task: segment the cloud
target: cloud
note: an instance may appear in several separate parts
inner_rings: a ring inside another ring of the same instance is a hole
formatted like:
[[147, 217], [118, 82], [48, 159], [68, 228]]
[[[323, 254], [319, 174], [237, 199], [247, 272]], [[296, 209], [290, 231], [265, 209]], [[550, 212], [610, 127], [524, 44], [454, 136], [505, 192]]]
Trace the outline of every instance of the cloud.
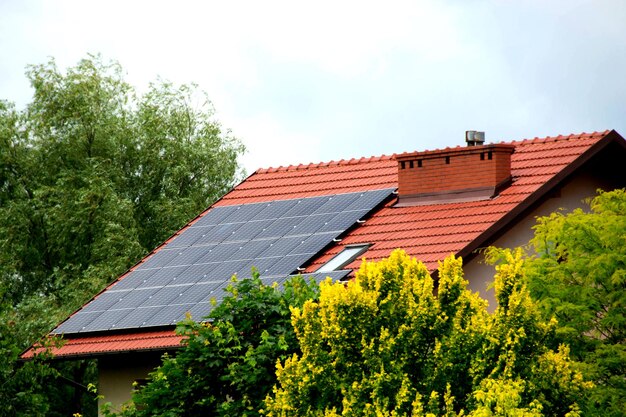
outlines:
[[62, 1], [31, 1], [0, 4], [0, 89], [6, 98], [24, 105], [31, 93], [23, 76], [25, 64], [45, 62], [47, 56], [55, 56], [60, 67], [73, 65], [88, 52], [101, 52], [105, 57], [119, 60], [128, 73], [128, 81], [142, 89], [159, 75], [177, 83], [196, 82], [210, 95], [222, 124], [247, 143], [251, 153], [244, 161], [249, 172], [261, 167], [415, 150], [462, 144], [464, 129], [486, 130], [488, 140], [519, 139], [523, 137], [615, 128], [626, 135], [626, 78], [626, 5], [611, 0], [499, 1], [397, 1], [389, 2], [355, 1], [302, 3], [288, 1], [172, 2], [158, 1]]

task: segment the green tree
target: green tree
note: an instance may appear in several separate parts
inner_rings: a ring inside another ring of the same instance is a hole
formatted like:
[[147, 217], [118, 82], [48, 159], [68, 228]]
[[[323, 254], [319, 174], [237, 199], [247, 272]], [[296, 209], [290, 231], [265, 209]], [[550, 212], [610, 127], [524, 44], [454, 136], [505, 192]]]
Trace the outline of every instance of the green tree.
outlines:
[[282, 288], [263, 285], [256, 272], [252, 278], [234, 282], [227, 290], [230, 294], [212, 311], [206, 323], [199, 323], [189, 318], [179, 324], [177, 332], [185, 336], [182, 349], [173, 357], [165, 357], [161, 366], [152, 373], [150, 382], [133, 395], [134, 405], [130, 405], [121, 415], [138, 417], [157, 416], [257, 416], [265, 397], [276, 382], [275, 363], [298, 351], [298, 345], [290, 321], [290, 307], [302, 307], [306, 300], [316, 296], [318, 288], [314, 282], [307, 283], [300, 277], [291, 278]]
[[[100, 56], [91, 56], [63, 72], [52, 61], [28, 67], [27, 75], [34, 90], [32, 101], [21, 112], [7, 101], [0, 101], [0, 303], [0, 319], [3, 323], [0, 346], [15, 353], [25, 349], [139, 259], [231, 188], [242, 177], [236, 161], [245, 148], [214, 120], [212, 107], [205, 94], [193, 86], [175, 86], [162, 80], [151, 84], [144, 95], [125, 82], [120, 64], [104, 61]], [[58, 408], [60, 415], [71, 415], [73, 404], [51, 379], [61, 375], [42, 369], [48, 380], [37, 390], [44, 411], [46, 402], [61, 398], [56, 406], [40, 413], [24, 411], [23, 415], [53, 415]], [[66, 378], [80, 381], [94, 369], [91, 365], [78, 362], [53, 365]], [[16, 385], [0, 380], [0, 404], [13, 399], [16, 393], [7, 387]], [[13, 375], [23, 367], [3, 361], [0, 376]], [[24, 398], [38, 398], [26, 383], [20, 388]]]
[[280, 362], [277, 369], [278, 384], [267, 398], [264, 414], [270, 416], [522, 416], [578, 416], [576, 401], [588, 387], [569, 360], [566, 346], [553, 351], [546, 344], [553, 336], [554, 323], [543, 321], [524, 284], [524, 267], [520, 251], [505, 254], [508, 262], [499, 266], [495, 279], [496, 298], [499, 304], [493, 316], [487, 312], [486, 302], [466, 289], [461, 260], [449, 257], [440, 267], [438, 292], [434, 293], [434, 283], [425, 266], [398, 250], [387, 259], [376, 263], [364, 262], [353, 281], [346, 285], [327, 281], [321, 284], [319, 300], [306, 301], [303, 308], [292, 308], [292, 321], [302, 352]]
[[558, 341], [570, 345], [572, 358], [581, 362], [585, 376], [595, 382], [595, 388], [590, 392], [582, 406], [584, 415], [626, 416], [626, 310], [626, 191], [622, 189], [609, 192], [601, 192], [591, 201], [589, 213], [579, 209], [569, 213], [557, 212], [538, 220], [531, 248], [537, 255], [527, 260], [530, 290], [533, 296], [540, 301], [542, 311], [546, 317], [555, 317], [558, 321], [557, 331]]

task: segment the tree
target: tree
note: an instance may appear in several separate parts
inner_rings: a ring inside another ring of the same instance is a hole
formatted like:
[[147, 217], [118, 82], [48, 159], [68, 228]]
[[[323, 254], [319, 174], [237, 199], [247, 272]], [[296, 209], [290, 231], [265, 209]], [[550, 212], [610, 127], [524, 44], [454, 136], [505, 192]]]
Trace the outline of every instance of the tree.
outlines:
[[276, 381], [275, 372], [275, 363], [298, 351], [296, 338], [290, 323], [290, 308], [302, 306], [306, 300], [316, 296], [318, 286], [313, 282], [306, 283], [301, 277], [292, 278], [281, 287], [263, 285], [256, 272], [253, 278], [235, 282], [226, 290], [230, 293], [212, 312], [205, 323], [198, 323], [190, 317], [178, 325], [177, 332], [185, 336], [181, 350], [173, 357], [165, 357], [161, 366], [150, 374], [151, 381], [133, 395], [133, 403], [121, 414], [127, 416], [145, 417], [150, 416], [257, 416], [263, 401]]
[[499, 304], [493, 316], [486, 311], [486, 302], [466, 289], [461, 260], [450, 256], [440, 267], [438, 292], [434, 294], [434, 283], [425, 266], [398, 250], [379, 263], [364, 262], [353, 281], [345, 285], [328, 281], [321, 284], [319, 299], [307, 301], [302, 308], [292, 308], [292, 320], [302, 353], [293, 355], [277, 365], [278, 384], [267, 398], [263, 414], [270, 416], [476, 416], [578, 416], [577, 400], [588, 387], [569, 360], [567, 346], [552, 351], [547, 345], [553, 335], [554, 323], [543, 321], [523, 282], [524, 268], [521, 251], [505, 253], [507, 263], [499, 266], [495, 279], [496, 298]]
[[[142, 96], [123, 80], [123, 71], [118, 63], [104, 61], [100, 56], [90, 56], [64, 72], [59, 71], [54, 61], [28, 67], [27, 75], [34, 90], [32, 101], [21, 112], [8, 102], [0, 101], [0, 300], [0, 319], [13, 325], [2, 329], [0, 344], [18, 352], [26, 348], [157, 245], [227, 191], [242, 177], [236, 160], [244, 147], [213, 119], [213, 109], [205, 94], [193, 86], [175, 86], [163, 80], [152, 84]], [[83, 363], [54, 365], [71, 380], [91, 369]], [[56, 384], [49, 384], [49, 398], [53, 398]], [[6, 371], [12, 376], [16, 370], [7, 365]], [[13, 397], [10, 389], [0, 399]], [[11, 385], [0, 380], [3, 387]]]
[[538, 220], [531, 248], [536, 254], [527, 260], [530, 290], [533, 296], [540, 301], [541, 310], [546, 317], [555, 317], [558, 321], [557, 331], [558, 341], [570, 345], [572, 357], [582, 363], [585, 376], [595, 382], [595, 387], [589, 394], [582, 406], [585, 415], [620, 416], [626, 415], [626, 303], [626, 191], [622, 189], [609, 192], [601, 192], [591, 201], [589, 213], [579, 209], [569, 213], [557, 212]]

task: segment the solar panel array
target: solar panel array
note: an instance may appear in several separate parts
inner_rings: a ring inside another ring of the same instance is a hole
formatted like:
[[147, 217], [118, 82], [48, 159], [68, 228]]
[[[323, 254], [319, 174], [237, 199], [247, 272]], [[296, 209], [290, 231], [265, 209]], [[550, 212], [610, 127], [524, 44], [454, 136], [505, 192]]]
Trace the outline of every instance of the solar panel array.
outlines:
[[[187, 312], [199, 320], [209, 314], [215, 301], [220, 302], [232, 276], [249, 277], [253, 266], [259, 271], [261, 279], [265, 284], [282, 283], [291, 275], [297, 274], [298, 269], [388, 197], [394, 189], [381, 190], [213, 208], [114, 284], [55, 329], [54, 333], [74, 333], [170, 325], [182, 320]], [[307, 274], [318, 282], [329, 275], [334, 279], [344, 278], [350, 271], [336, 271], [322, 274]]]

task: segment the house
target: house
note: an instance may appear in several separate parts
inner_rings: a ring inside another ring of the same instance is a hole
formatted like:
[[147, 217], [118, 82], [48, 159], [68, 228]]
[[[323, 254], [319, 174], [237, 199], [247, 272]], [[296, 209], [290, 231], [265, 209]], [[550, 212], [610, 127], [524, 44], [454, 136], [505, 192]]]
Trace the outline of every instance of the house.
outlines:
[[[486, 291], [486, 282], [493, 277], [493, 269], [484, 263], [480, 249], [492, 245], [507, 247], [521, 246], [530, 240], [535, 217], [558, 210], [579, 207], [599, 189], [612, 189], [626, 186], [623, 166], [626, 159], [626, 142], [615, 130], [483, 145], [478, 134], [464, 147], [258, 170], [101, 292], [51, 332], [64, 338], [67, 343], [53, 352], [60, 359], [97, 358], [99, 363], [99, 392], [115, 404], [129, 399], [132, 381], [144, 378], [158, 363], [163, 352], [176, 350], [182, 340], [172, 330], [187, 312], [200, 319], [211, 311], [211, 298], [219, 299], [232, 274], [246, 275], [254, 265], [266, 283], [281, 282], [291, 275], [300, 273], [318, 279], [329, 276], [335, 279], [348, 279], [364, 257], [370, 260], [385, 258], [394, 248], [402, 248], [436, 273], [437, 263], [451, 253], [463, 257], [465, 274], [471, 288], [493, 302], [493, 295]], [[36, 347], [22, 354], [25, 359], [34, 356]]]

